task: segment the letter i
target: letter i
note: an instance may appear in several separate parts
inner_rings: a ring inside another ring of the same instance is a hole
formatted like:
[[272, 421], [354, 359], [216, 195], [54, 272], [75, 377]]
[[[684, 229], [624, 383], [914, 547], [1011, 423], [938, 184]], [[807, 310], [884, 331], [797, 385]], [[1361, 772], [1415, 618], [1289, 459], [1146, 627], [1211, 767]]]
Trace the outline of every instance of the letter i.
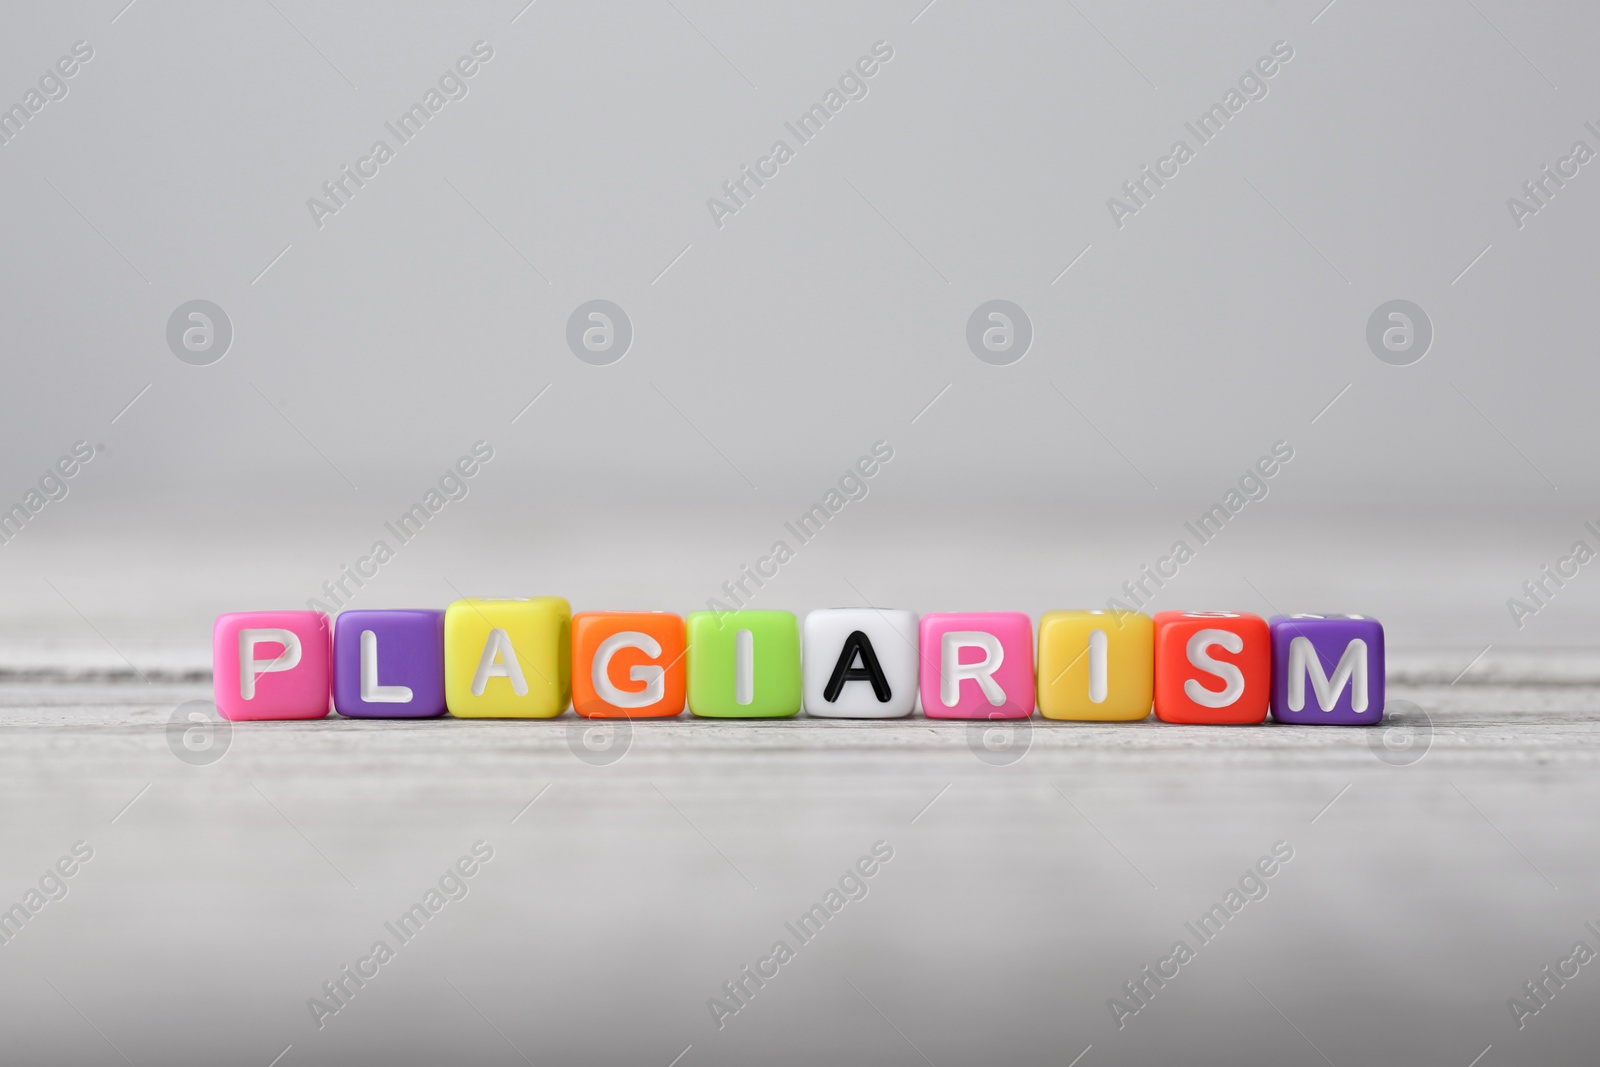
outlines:
[[754, 664], [753, 635], [749, 629], [739, 629], [735, 635], [735, 700], [737, 704], [745, 706], [753, 704], [754, 692], [753, 668]]

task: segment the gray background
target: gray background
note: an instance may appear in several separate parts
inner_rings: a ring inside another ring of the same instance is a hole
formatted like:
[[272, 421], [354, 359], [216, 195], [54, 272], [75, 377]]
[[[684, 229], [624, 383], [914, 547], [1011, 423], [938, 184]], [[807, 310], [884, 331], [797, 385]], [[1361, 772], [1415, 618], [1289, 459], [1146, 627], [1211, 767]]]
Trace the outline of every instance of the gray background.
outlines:
[[[1600, 586], [1586, 569], [1519, 629], [1505, 602], [1600, 518], [1592, 435], [1596, 206], [1590, 164], [1519, 231], [1505, 202], [1600, 120], [1593, 54], [1600, 12], [1581, 4], [1303, 2], [1213, 5], [720, 3], [230, 4], [117, 1], [7, 8], [0, 37], [0, 104], [10, 105], [79, 39], [96, 55], [0, 154], [4, 387], [0, 392], [0, 503], [10, 505], [79, 439], [97, 456], [0, 554], [4, 900], [82, 836], [102, 855], [0, 960], [29, 1062], [230, 1062], [478, 1059], [532, 1062], [778, 1061], [991, 1062], [1119, 1062], [1440, 1062], [1559, 1062], [1595, 1041], [1589, 971], [1519, 1034], [1503, 1000], [1571, 945], [1600, 880], [1590, 828]], [[1153, 607], [1364, 611], [1387, 623], [1393, 688], [1435, 717], [1426, 761], [1400, 769], [1373, 759], [1369, 731], [1036, 727], [1026, 759], [1001, 768], [977, 760], [961, 725], [653, 725], [609, 768], [574, 759], [564, 723], [252, 726], [207, 768], [174, 760], [163, 725], [179, 701], [203, 696], [216, 612], [305, 605], [479, 439], [496, 457], [354, 600], [354, 607], [441, 606], [458, 595], [565, 594], [576, 608], [698, 609], [881, 438], [896, 457], [756, 599], [757, 608], [879, 604], [923, 611], [1101, 606], [1280, 439], [1296, 457], [1161, 593]], [[478, 836], [502, 850], [435, 949], [412, 949], [325, 1032], [310, 1028], [302, 1000]], [[842, 932], [719, 1034], [702, 1002], [878, 837], [902, 851]], [[1110, 1027], [1104, 1001], [1278, 837], [1301, 851], [1233, 947], [1214, 947], [1124, 1033]], [[1119, 230], [1105, 205], [1280, 39], [1296, 54], [1227, 128]], [[480, 39], [495, 58], [321, 230], [305, 204]], [[720, 230], [705, 203], [881, 39], [895, 58]], [[597, 297], [627, 309], [635, 339], [620, 363], [591, 367], [566, 348], [567, 316]], [[996, 297], [1028, 311], [1035, 341], [1020, 363], [990, 367], [966, 348], [968, 315]], [[1394, 368], [1367, 349], [1368, 315], [1396, 297], [1424, 307], [1436, 336], [1420, 363]], [[187, 366], [165, 344], [168, 315], [193, 298], [225, 308], [235, 339], [220, 363]], [[513, 826], [509, 817], [550, 782], [559, 786]]]

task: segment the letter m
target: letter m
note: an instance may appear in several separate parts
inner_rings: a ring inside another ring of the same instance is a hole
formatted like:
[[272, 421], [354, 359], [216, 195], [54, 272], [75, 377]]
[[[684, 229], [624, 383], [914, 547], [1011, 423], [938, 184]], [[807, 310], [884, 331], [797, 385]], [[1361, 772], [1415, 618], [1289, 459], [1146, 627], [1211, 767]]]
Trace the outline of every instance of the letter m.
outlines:
[[420, 132], [431, 117], [430, 112], [421, 103], [412, 105], [409, 110], [403, 113], [397, 121], [397, 125], [402, 129], [410, 130], [414, 126], [414, 132]]
[[31, 514], [22, 505], [14, 505], [11, 509], [0, 513], [0, 539], [8, 540], [20, 533], [23, 527], [31, 518]]
[[[830, 113], [822, 104], [815, 104], [797, 119], [797, 127], [813, 136], [821, 131], [824, 125], [831, 117]], [[816, 130], [810, 129], [813, 124]]]
[[1221, 904], [1214, 904], [1211, 909], [1202, 915], [1197, 924], [1200, 928], [1213, 936], [1220, 933], [1231, 917], [1231, 913]]
[[432, 914], [421, 904], [414, 904], [411, 909], [402, 914], [397, 921], [397, 927], [406, 933], [412, 935], [419, 932]]
[[802, 515], [797, 521], [798, 528], [807, 534], [814, 536], [830, 520], [831, 514], [825, 506], [820, 504], [814, 504], [811, 509]]
[[1304, 710], [1306, 682], [1309, 678], [1320, 711], [1332, 711], [1347, 684], [1351, 685], [1351, 711], [1357, 713], [1366, 712], [1369, 702], [1368, 671], [1368, 645], [1363, 639], [1353, 639], [1347, 644], [1331, 678], [1324, 671], [1320, 656], [1310, 638], [1296, 635], [1290, 642], [1287, 682], [1287, 706], [1290, 711], [1298, 712]]
[[9, 110], [0, 111], [0, 135], [5, 135], [7, 140], [19, 133], [32, 116], [22, 105], [13, 105]]
[[[814, 936], [830, 918], [830, 914], [822, 904], [814, 904], [812, 908], [801, 916], [797, 921], [797, 927], [806, 933]], [[812, 922], [812, 926], [807, 926], [808, 920]]]
[[[1219, 533], [1233, 516], [1223, 505], [1214, 505], [1197, 520], [1197, 526], [1202, 532], [1211, 533]], [[1215, 532], [1211, 530], [1211, 525], [1215, 525]]]
[[[1206, 131], [1214, 134], [1220, 132], [1232, 116], [1222, 104], [1215, 104], [1198, 119], [1198, 125]], [[1208, 124], [1208, 120], [1215, 123], [1215, 130]]]
[[31, 917], [31, 913], [21, 904], [16, 904], [8, 911], [0, 914], [0, 928], [8, 937], [14, 937]]
[[[417, 504], [401, 515], [397, 522], [397, 527], [402, 531], [413, 536], [420, 531], [431, 516], [431, 512], [423, 505]], [[416, 526], [413, 532], [408, 522]]]

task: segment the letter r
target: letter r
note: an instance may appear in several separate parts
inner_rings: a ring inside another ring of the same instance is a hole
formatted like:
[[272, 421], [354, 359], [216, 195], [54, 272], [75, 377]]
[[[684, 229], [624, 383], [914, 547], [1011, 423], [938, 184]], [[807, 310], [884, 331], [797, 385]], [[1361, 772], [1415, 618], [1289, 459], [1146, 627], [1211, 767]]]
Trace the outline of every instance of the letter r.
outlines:
[[[1002, 666], [1004, 651], [1000, 639], [993, 634], [982, 631], [948, 631], [941, 636], [940, 701], [947, 707], [955, 707], [960, 701], [960, 683], [964, 680], [975, 680], [990, 706], [1001, 707], [1006, 703], [1006, 694], [992, 676]], [[984, 658], [968, 665], [958, 662], [961, 648], [978, 648], [984, 651]]]

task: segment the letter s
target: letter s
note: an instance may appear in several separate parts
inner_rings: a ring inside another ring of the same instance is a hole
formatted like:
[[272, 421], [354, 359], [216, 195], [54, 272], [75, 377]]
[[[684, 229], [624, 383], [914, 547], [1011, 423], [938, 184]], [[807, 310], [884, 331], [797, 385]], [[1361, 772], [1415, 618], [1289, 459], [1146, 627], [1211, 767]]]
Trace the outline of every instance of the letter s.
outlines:
[[1196, 631], [1186, 644], [1186, 656], [1191, 665], [1223, 680], [1224, 688], [1219, 692], [1207, 688], [1194, 678], [1185, 680], [1183, 690], [1187, 697], [1195, 703], [1207, 708], [1221, 708], [1233, 704], [1243, 695], [1245, 684], [1243, 673], [1237, 665], [1230, 662], [1216, 660], [1210, 653], [1210, 647], [1217, 646], [1237, 655], [1244, 649], [1243, 637], [1228, 630], [1209, 628]]

